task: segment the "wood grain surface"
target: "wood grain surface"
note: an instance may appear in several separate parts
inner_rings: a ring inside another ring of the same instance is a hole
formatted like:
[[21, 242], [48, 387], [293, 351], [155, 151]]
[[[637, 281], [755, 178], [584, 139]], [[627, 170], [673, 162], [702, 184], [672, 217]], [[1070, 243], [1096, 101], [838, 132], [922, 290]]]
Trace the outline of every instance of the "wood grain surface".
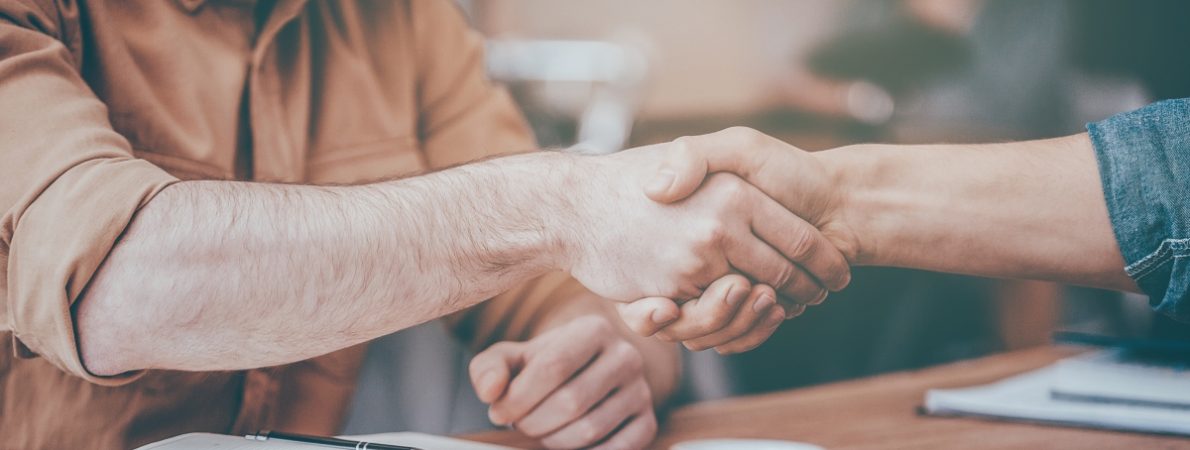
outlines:
[[[918, 415], [926, 389], [960, 387], [982, 384], [1045, 365], [1080, 351], [1070, 347], [1041, 347], [919, 370], [753, 396], [727, 399], [690, 405], [674, 410], [663, 422], [662, 430], [651, 448], [663, 450], [680, 441], [705, 438], [762, 438], [791, 440], [816, 444], [828, 449], [1028, 449], [1190, 449], [1190, 439], [1173, 437], [966, 418], [943, 418]], [[496, 431], [463, 436], [468, 439], [523, 448], [537, 448], [533, 441], [511, 431]]]

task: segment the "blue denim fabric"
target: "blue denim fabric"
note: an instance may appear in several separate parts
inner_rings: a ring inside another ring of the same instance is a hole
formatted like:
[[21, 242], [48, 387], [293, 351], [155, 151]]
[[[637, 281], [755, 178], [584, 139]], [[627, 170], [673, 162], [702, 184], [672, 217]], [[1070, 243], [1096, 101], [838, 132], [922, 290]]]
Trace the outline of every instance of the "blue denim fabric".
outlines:
[[1103, 187], [1115, 235], [1126, 264], [1125, 270], [1150, 297], [1150, 304], [1158, 311], [1181, 321], [1190, 321], [1190, 98], [1158, 102], [1087, 126], [1096, 153]]

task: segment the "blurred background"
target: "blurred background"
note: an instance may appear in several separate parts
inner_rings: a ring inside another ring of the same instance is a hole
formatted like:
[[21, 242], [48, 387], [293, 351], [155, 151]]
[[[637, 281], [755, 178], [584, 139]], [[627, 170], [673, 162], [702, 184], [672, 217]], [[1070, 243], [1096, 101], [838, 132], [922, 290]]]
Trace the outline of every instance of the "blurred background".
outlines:
[[[490, 76], [509, 87], [531, 122], [541, 145], [599, 154], [744, 124], [811, 151], [865, 141], [902, 143], [1003, 141], [1067, 135], [1084, 131], [1084, 124], [1164, 98], [1190, 97], [1190, 63], [1184, 45], [1190, 42], [1190, 2], [1171, 0], [861, 0], [568, 1], [544, 0], [461, 1], [474, 26], [487, 37]], [[923, 366], [1048, 343], [1057, 328], [1121, 334], [1135, 330], [1185, 327], [1152, 315], [1144, 298], [1040, 282], [1012, 282], [898, 269], [857, 268], [851, 287], [785, 325], [763, 347], [742, 355], [720, 357], [712, 352], [686, 353], [684, 387], [672, 404], [784, 389]], [[387, 336], [372, 346], [346, 431], [350, 434], [402, 430], [452, 434], [491, 427], [464, 374], [469, 356], [435, 323]], [[390, 413], [392, 402], [417, 405], [416, 416]]]

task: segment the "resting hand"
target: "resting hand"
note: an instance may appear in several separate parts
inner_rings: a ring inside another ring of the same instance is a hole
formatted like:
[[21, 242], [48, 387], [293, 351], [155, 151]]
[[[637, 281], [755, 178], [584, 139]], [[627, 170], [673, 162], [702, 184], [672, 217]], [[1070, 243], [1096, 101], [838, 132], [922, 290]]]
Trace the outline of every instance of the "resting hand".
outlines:
[[501, 342], [480, 353], [470, 363], [471, 379], [481, 400], [491, 405], [489, 415], [493, 423], [513, 426], [522, 433], [537, 439], [547, 448], [642, 448], [654, 439], [657, 427], [650, 385], [646, 382], [643, 357], [636, 348], [617, 334], [614, 326], [601, 316], [583, 316], [526, 342]]

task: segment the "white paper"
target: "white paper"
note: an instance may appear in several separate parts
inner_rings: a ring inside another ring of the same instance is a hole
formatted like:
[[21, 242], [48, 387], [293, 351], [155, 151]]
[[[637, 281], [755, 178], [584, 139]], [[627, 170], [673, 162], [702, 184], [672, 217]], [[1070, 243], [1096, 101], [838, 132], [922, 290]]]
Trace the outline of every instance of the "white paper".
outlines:
[[1159, 408], [1110, 403], [1056, 400], [1052, 398], [1050, 390], [1056, 375], [1056, 369], [1052, 366], [1002, 380], [988, 385], [957, 389], [931, 390], [926, 393], [925, 408], [930, 414], [943, 415], [970, 415], [1053, 423], [1087, 427], [1147, 432], [1190, 435], [1190, 411], [1166, 408]]

